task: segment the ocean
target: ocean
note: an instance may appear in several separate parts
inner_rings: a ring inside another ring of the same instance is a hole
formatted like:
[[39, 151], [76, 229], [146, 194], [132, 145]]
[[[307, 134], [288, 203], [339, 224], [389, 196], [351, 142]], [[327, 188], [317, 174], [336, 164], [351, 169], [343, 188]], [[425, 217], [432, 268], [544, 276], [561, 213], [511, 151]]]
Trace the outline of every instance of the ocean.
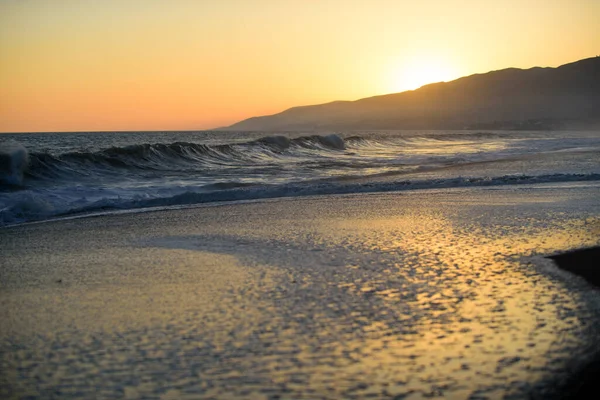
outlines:
[[323, 133], [203, 132], [113, 132], [0, 134], [0, 225], [4, 226], [68, 216], [187, 206], [210, 202], [249, 200], [280, 197], [483, 186], [557, 184], [561, 185], [600, 184], [600, 131], [384, 131]]

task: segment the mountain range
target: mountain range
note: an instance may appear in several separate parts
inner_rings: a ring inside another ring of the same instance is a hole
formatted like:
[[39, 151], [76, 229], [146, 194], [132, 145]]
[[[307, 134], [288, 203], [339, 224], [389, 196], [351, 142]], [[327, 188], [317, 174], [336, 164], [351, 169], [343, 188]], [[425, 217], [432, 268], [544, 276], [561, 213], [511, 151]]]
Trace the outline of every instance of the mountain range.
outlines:
[[528, 69], [511, 68], [463, 77], [452, 81], [429, 84], [415, 90], [360, 99], [355, 101], [336, 101], [324, 104], [294, 107], [277, 114], [250, 118], [220, 129], [239, 131], [325, 131], [348, 130], [425, 129], [587, 129], [600, 127], [600, 55], [554, 68], [535, 67]]

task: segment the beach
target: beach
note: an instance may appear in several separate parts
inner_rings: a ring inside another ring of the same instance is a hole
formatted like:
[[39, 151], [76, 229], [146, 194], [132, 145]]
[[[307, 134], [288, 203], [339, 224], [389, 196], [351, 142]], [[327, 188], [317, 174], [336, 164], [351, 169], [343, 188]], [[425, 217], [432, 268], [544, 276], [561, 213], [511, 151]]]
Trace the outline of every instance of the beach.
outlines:
[[494, 2], [469, 0], [415, 1], [0, 1], [0, 387], [0, 400], [361, 399], [556, 400], [600, 398], [600, 228], [600, 0]]
[[0, 228], [0, 398], [426, 398], [564, 398], [570, 380], [598, 355], [600, 299], [597, 289], [583, 279], [558, 268], [547, 256], [600, 244], [600, 187], [593, 181], [312, 196], [209, 204], [190, 208], [118, 213]]

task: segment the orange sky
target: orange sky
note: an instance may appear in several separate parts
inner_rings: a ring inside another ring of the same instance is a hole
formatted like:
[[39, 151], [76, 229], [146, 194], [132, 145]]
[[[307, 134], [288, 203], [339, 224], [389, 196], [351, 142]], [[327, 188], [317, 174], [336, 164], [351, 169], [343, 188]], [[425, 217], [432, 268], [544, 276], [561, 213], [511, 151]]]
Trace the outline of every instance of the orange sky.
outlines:
[[596, 0], [431, 0], [412, 1], [375, 0], [365, 1], [337, 0], [0, 0], [0, 132], [130, 130], [185, 130], [206, 129], [229, 124], [251, 116], [276, 113], [292, 106], [358, 98], [411, 89], [426, 83], [509, 67], [555, 66], [600, 54], [600, 1]]

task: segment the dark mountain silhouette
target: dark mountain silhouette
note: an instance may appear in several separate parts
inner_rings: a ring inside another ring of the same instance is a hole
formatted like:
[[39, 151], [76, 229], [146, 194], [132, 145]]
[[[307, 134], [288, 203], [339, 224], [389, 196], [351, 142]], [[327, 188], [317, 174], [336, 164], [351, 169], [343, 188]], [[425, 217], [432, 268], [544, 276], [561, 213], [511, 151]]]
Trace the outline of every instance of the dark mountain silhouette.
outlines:
[[453, 81], [430, 84], [413, 91], [372, 97], [353, 101], [339, 101], [318, 105], [295, 107], [274, 115], [249, 118], [221, 130], [300, 131], [362, 130], [371, 129], [540, 129], [591, 128], [600, 126], [600, 56], [552, 68], [537, 67], [525, 70], [512, 68], [464, 77]]

